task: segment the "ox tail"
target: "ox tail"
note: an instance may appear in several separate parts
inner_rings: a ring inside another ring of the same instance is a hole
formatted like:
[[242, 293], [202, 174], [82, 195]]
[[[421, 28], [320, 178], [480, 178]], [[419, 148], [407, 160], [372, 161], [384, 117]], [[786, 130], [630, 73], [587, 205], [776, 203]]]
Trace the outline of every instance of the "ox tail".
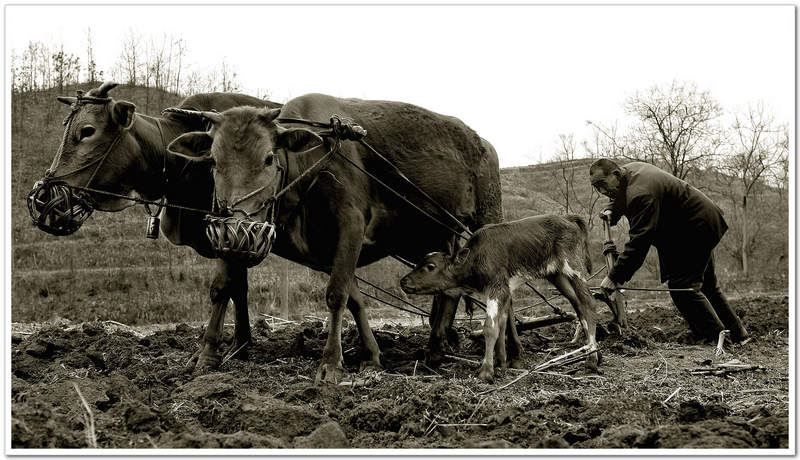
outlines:
[[587, 272], [590, 276], [592, 273], [592, 264], [589, 247], [589, 239], [587, 226], [585, 221], [581, 216], [569, 214], [565, 216], [567, 220], [573, 222], [579, 228], [578, 239], [579, 246], [582, 248], [584, 262]]

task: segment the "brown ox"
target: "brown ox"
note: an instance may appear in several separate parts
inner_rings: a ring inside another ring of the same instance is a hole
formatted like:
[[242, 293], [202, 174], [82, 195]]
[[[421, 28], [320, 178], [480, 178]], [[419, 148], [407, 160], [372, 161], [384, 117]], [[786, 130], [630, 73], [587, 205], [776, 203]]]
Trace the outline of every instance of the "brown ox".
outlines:
[[[201, 162], [213, 162], [216, 192], [220, 202], [236, 204], [238, 212], [261, 222], [268, 218], [267, 203], [278, 184], [295, 180], [327, 152], [331, 144], [303, 126], [276, 123], [276, 117], [327, 121], [333, 114], [351, 118], [367, 130], [367, 141], [414, 183], [456, 217], [473, 229], [502, 219], [498, 161], [495, 149], [459, 120], [404, 103], [337, 98], [312, 93], [289, 101], [281, 110], [238, 108], [207, 116], [214, 122], [211, 131], [183, 135], [170, 145], [170, 150], [201, 157]], [[408, 205], [348, 162], [345, 158], [381, 179], [432, 214], [447, 220], [382, 161], [357, 142], [342, 142], [340, 156], [334, 156], [314, 173], [302, 178], [278, 201], [275, 222], [278, 227], [274, 253], [330, 275], [325, 297], [329, 312], [329, 334], [316, 380], [336, 381], [342, 376], [341, 321], [345, 306], [352, 312], [368, 355], [362, 366], [380, 366], [380, 354], [363, 309], [363, 299], [354, 276], [354, 269], [394, 254], [410, 260], [418, 260], [429, 251], [453, 248], [454, 235]], [[451, 321], [459, 297], [438, 296], [432, 315], [431, 357], [440, 358], [445, 326]]]
[[[209, 210], [213, 194], [213, 179], [209, 170], [181, 157], [168, 155], [165, 144], [184, 133], [204, 128], [204, 122], [200, 117], [188, 118], [179, 114], [170, 114], [163, 118], [152, 117], [136, 113], [134, 103], [110, 98], [107, 93], [117, 84], [107, 82], [84, 95], [95, 99], [93, 103], [76, 101], [76, 97], [58, 97], [59, 101], [73, 106], [73, 112], [59, 150], [49, 171], [54, 177], [71, 185], [88, 186], [95, 189], [154, 200], [165, 197], [167, 203]], [[247, 279], [245, 265], [219, 259], [209, 295], [216, 311], [232, 298], [236, 308], [235, 347], [251, 342], [247, 304]], [[204, 214], [168, 208], [162, 214], [161, 229], [172, 244], [189, 246], [205, 257], [217, 257], [205, 235]], [[187, 97], [179, 106], [184, 109], [221, 111], [236, 106], [280, 107], [280, 104], [241, 94], [221, 93], [206, 93]], [[204, 340], [198, 366], [214, 366], [219, 360], [218, 346], [220, 342], [216, 329], [208, 328]], [[116, 211], [132, 206], [133, 202], [100, 194], [91, 194], [95, 210]], [[107, 155], [104, 161], [91, 165], [102, 155]], [[236, 357], [247, 357], [244, 348]]]
[[[450, 295], [471, 295], [487, 302], [486, 319], [484, 323], [485, 355], [479, 373], [481, 380], [493, 381], [495, 355], [502, 368], [506, 365], [505, 329], [508, 318], [512, 316], [511, 293], [524, 282], [539, 278], [546, 278], [567, 298], [574, 309], [587, 339], [588, 351], [596, 351], [595, 330], [595, 314], [588, 289], [577, 268], [582, 267], [591, 272], [587, 231], [583, 219], [578, 216], [541, 215], [484, 227], [473, 235], [463, 248], [452, 255], [440, 252], [427, 255], [419, 265], [401, 280], [401, 287], [406, 293], [423, 294], [446, 293]], [[513, 367], [521, 352], [519, 342], [512, 340], [509, 348]], [[587, 362], [589, 368], [596, 369], [597, 357], [595, 353], [590, 355]]]

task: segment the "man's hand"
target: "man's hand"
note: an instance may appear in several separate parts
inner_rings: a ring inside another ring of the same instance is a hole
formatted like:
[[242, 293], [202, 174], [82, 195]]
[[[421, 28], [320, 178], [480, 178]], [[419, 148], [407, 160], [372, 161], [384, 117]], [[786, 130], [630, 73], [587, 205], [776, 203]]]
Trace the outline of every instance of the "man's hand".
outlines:
[[619, 285], [613, 281], [607, 276], [601, 281], [600, 287], [606, 295], [610, 297], [618, 288], [619, 290]]

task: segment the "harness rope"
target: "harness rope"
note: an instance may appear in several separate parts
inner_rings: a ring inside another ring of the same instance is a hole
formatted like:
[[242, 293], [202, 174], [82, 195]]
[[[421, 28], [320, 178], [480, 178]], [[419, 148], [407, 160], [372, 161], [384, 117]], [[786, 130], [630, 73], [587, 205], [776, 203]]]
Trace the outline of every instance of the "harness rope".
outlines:
[[[328, 128], [331, 132], [320, 135], [335, 138], [334, 143], [329, 151], [290, 183], [286, 185], [263, 203], [261, 207], [250, 213], [238, 210], [249, 217], [270, 205], [273, 217], [279, 198], [301, 180], [313, 172], [317, 166], [326, 161], [330, 161], [333, 155], [337, 154], [354, 167], [384, 187], [404, 202], [461, 239], [469, 239], [461, 233], [473, 234], [469, 228], [414, 183], [388, 159], [382, 155], [363, 139], [367, 132], [360, 126], [345, 122], [334, 114], [329, 124], [302, 119], [282, 118], [277, 121], [288, 123], [298, 123], [321, 128]], [[358, 142], [392, 168], [395, 173], [441, 212], [455, 222], [462, 232], [457, 231], [412, 202], [388, 185], [341, 153], [340, 144], [342, 139]], [[131, 129], [136, 117], [124, 128], [101, 157], [88, 164], [55, 178], [49, 168], [45, 177], [51, 181], [63, 178], [81, 171], [99, 163], [89, 180], [85, 186], [75, 186], [58, 181], [68, 188], [129, 200], [144, 205], [148, 214], [154, 218], [164, 207], [208, 214], [208, 210], [173, 204], [165, 202], [165, 194], [158, 202], [150, 200], [94, 189], [89, 186], [104, 160], [120, 140], [124, 130]], [[67, 126], [53, 165], [57, 166], [71, 125], [80, 103], [107, 104], [112, 98], [99, 98], [84, 96], [80, 94], [73, 106], [73, 110], [64, 122]], [[236, 200], [231, 206], [231, 211], [237, 211], [234, 207], [265, 189], [266, 185]], [[162, 113], [176, 113], [195, 117], [199, 112], [176, 108], [166, 108]], [[529, 283], [525, 283], [558, 313], [565, 314], [562, 310], [554, 306]], [[412, 268], [416, 266], [398, 256], [392, 256], [397, 260]], [[405, 310], [361, 291], [369, 297], [399, 309]], [[381, 288], [382, 292], [408, 304], [413, 305]], [[156, 119], [162, 142], [165, 146], [160, 120]], [[152, 215], [149, 205], [158, 205], [156, 213]], [[166, 181], [166, 153], [162, 170]], [[278, 174], [287, 175], [278, 162]], [[376, 285], [357, 277], [361, 281], [377, 289]], [[212, 205], [212, 212], [217, 203], [215, 194]], [[270, 228], [270, 237], [274, 237], [274, 228]], [[482, 301], [473, 300], [483, 307]], [[420, 307], [414, 307], [423, 312]], [[288, 167], [288, 154], [286, 159]]]

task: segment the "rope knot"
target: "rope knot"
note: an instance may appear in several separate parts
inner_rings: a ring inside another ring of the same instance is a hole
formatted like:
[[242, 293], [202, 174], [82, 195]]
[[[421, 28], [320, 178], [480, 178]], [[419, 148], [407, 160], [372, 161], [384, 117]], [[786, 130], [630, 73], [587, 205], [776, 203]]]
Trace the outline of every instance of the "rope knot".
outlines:
[[367, 130], [357, 124], [351, 119], [334, 114], [330, 119], [330, 124], [333, 138], [334, 137], [341, 140], [347, 140], [356, 141], [361, 139], [367, 135]]

